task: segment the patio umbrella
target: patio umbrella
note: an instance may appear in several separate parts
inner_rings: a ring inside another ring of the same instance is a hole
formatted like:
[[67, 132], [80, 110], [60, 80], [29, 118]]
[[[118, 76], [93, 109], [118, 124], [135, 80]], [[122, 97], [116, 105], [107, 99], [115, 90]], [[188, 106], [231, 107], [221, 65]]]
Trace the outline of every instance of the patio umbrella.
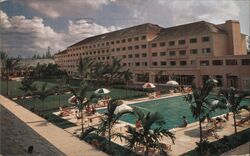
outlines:
[[171, 80], [167, 82], [167, 85], [170, 86], [178, 86], [180, 84], [178, 82]]
[[155, 88], [156, 86], [154, 84], [150, 83], [145, 83], [142, 87], [145, 89]]
[[77, 104], [77, 99], [74, 95], [68, 99], [68, 103], [73, 104], [73, 105]]
[[120, 113], [124, 111], [133, 111], [133, 109], [129, 106], [125, 104], [123, 104], [121, 105], [116, 107], [115, 112], [114, 110], [114, 114], [116, 114]]
[[93, 93], [100, 95], [111, 93], [110, 92], [108, 89], [104, 88], [100, 88], [98, 89]]
[[[73, 104], [74, 105], [79, 103], [79, 101], [77, 101], [77, 99], [74, 95], [68, 99], [68, 103]], [[87, 101], [86, 97], [83, 102], [83, 103]]]

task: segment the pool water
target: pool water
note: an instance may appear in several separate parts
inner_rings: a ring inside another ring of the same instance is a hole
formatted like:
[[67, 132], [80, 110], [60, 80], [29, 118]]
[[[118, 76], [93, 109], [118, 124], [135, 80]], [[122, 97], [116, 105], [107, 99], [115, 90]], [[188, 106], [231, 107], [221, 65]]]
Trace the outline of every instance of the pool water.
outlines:
[[[174, 97], [156, 100], [144, 102], [129, 105], [132, 107], [134, 106], [138, 107], [142, 107], [145, 112], [149, 111], [152, 112], [159, 112], [164, 118], [166, 122], [164, 128], [168, 128], [169, 129], [179, 127], [184, 124], [183, 123], [183, 118], [181, 117], [186, 116], [189, 124], [190, 123], [197, 121], [192, 115], [189, 106], [184, 100], [184, 96], [176, 96], [178, 97]], [[136, 117], [132, 115], [128, 114], [123, 116], [122, 116], [121, 120], [129, 123], [134, 124], [136, 120]], [[217, 110], [216, 112], [212, 113], [212, 116], [215, 116], [223, 114], [227, 112], [227, 110]], [[241, 104], [248, 105], [250, 105], [250, 100], [248, 99], [244, 99]], [[103, 110], [98, 110], [98, 112], [103, 113], [107, 110], [105, 109], [101, 109]]]

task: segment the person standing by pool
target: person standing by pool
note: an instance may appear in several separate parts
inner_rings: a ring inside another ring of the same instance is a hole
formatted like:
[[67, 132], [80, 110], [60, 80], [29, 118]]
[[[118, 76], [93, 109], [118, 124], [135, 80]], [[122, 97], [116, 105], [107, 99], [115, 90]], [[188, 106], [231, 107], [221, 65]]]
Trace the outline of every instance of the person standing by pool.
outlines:
[[183, 116], [183, 126], [186, 127], [187, 127], [187, 123], [188, 124], [186, 116]]

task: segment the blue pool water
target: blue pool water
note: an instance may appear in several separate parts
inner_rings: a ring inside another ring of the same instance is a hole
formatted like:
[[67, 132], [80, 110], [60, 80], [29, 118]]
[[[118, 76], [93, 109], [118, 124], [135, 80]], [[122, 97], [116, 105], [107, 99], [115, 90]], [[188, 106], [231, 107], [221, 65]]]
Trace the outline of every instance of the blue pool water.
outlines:
[[[142, 102], [130, 105], [131, 107], [135, 106], [144, 108], [145, 111], [155, 112], [159, 112], [164, 118], [166, 122], [165, 128], [169, 129], [178, 127], [183, 124], [183, 120], [182, 116], [186, 116], [189, 124], [190, 123], [198, 121], [193, 118], [188, 104], [184, 101], [183, 96], [177, 96], [179, 97], [174, 97], [156, 100], [144, 102]], [[134, 124], [136, 120], [135, 116], [131, 115], [125, 115], [120, 119], [123, 121]], [[211, 115], [215, 116], [223, 114], [227, 112], [227, 110], [219, 110], [215, 112]], [[250, 100], [248, 99], [244, 99], [241, 104], [245, 104], [250, 105]], [[102, 109], [97, 111], [100, 113], [105, 113], [106, 109]]]

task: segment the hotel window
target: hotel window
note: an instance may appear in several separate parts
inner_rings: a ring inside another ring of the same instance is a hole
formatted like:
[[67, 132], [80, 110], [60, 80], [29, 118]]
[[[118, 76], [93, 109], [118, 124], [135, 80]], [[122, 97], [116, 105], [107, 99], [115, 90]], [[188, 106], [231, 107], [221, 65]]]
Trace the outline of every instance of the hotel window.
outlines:
[[120, 48], [116, 48], [116, 51], [120, 51]]
[[106, 42], [106, 46], [109, 46], [109, 42]]
[[184, 56], [182, 55], [186, 55], [186, 50], [180, 50], [179, 53], [179, 55]]
[[176, 66], [176, 61], [170, 61], [170, 66]]
[[163, 47], [167, 44], [165, 42], [160, 42], [160, 47]]
[[169, 51], [169, 55], [171, 56], [175, 56], [175, 51]]
[[114, 45], [114, 41], [111, 41], [111, 44]]
[[90, 48], [92, 48], [91, 44], [89, 47]]
[[175, 41], [170, 41], [168, 42], [169, 46], [174, 46], [175, 45]]
[[187, 42], [184, 40], [179, 40], [178, 43], [179, 45], [183, 45]]
[[126, 58], [126, 55], [123, 55], [123, 58]]
[[145, 40], [146, 38], [146, 36], [141, 36], [141, 40]]
[[106, 51], [108, 54], [109, 50], [109, 49], [107, 49]]
[[139, 54], [135, 54], [135, 58], [139, 58]]
[[142, 53], [142, 57], [147, 57], [147, 53]]
[[196, 60], [191, 60], [190, 63], [192, 65], [196, 65], [197, 61], [196, 63]]
[[110, 57], [106, 57], [106, 58], [108, 61]]
[[113, 52], [116, 50], [114, 48], [110, 50]]
[[157, 53], [155, 52], [151, 54], [153, 55], [151, 56], [156, 57], [157, 55]]
[[206, 37], [202, 37], [202, 42], [208, 42], [210, 40], [209, 36], [204, 36]]
[[142, 62], [142, 66], [147, 66], [147, 62]]
[[157, 44], [156, 43], [152, 43], [151, 46], [152, 47], [157, 47]]
[[134, 40], [134, 41], [138, 41], [139, 39], [139, 37], [135, 37]]
[[105, 57], [102, 57], [102, 60], [105, 60]]
[[132, 38], [128, 38], [128, 42], [131, 42], [132, 40]]
[[190, 52], [190, 54], [197, 54], [198, 52], [198, 50], [196, 49], [191, 49]]
[[137, 62], [136, 61], [135, 66], [140, 66], [140, 64], [141, 63]]
[[105, 53], [105, 50], [102, 50], [102, 53]]
[[127, 41], [124, 39], [123, 38], [122, 43], [125, 43]]
[[202, 53], [205, 54], [211, 53], [211, 49], [209, 48], [202, 48]]
[[191, 43], [197, 43], [197, 38], [192, 38], [188, 41]]
[[100, 51], [97, 51], [98, 54], [100, 54]]
[[180, 61], [180, 66], [186, 66], [187, 65], [187, 61]]
[[94, 51], [94, 54], [96, 54], [96, 51]]
[[98, 43], [97, 46], [98, 47], [101, 45]]
[[104, 43], [102, 43], [102, 46], [104, 46]]
[[158, 62], [152, 62], [153, 67], [154, 66], [157, 66], [158, 64]]
[[92, 55], [92, 52], [90, 52], [90, 55]]
[[93, 45], [94, 49], [96, 46], [97, 45]]
[[166, 56], [166, 52], [160, 52], [160, 56]]
[[130, 46], [129, 45], [128, 50], [132, 50], [132, 46]]
[[200, 61], [200, 66], [209, 66], [209, 61], [207, 60], [204, 60]]
[[250, 65], [250, 59], [243, 59], [241, 60], [242, 64], [243, 65]]
[[119, 44], [120, 42], [120, 40], [118, 40], [117, 39], [116, 44]]
[[164, 61], [162, 61], [161, 64], [161, 66], [166, 66], [168, 64]]
[[122, 50], [125, 51], [126, 51], [126, 47], [123, 47]]
[[132, 54], [131, 54], [127, 56], [129, 57], [127, 58], [132, 58]]
[[223, 65], [223, 60], [213, 60], [212, 63], [215, 67], [216, 66]]
[[231, 59], [233, 60], [226, 60], [226, 65], [237, 65], [237, 60]]
[[137, 45], [133, 47], [136, 49], [139, 49], [139, 46]]
[[123, 62], [123, 66], [126, 66], [128, 64], [124, 63]]
[[140, 48], [145, 49], [147, 47], [146, 44], [144, 44], [140, 46], [142, 47]]

